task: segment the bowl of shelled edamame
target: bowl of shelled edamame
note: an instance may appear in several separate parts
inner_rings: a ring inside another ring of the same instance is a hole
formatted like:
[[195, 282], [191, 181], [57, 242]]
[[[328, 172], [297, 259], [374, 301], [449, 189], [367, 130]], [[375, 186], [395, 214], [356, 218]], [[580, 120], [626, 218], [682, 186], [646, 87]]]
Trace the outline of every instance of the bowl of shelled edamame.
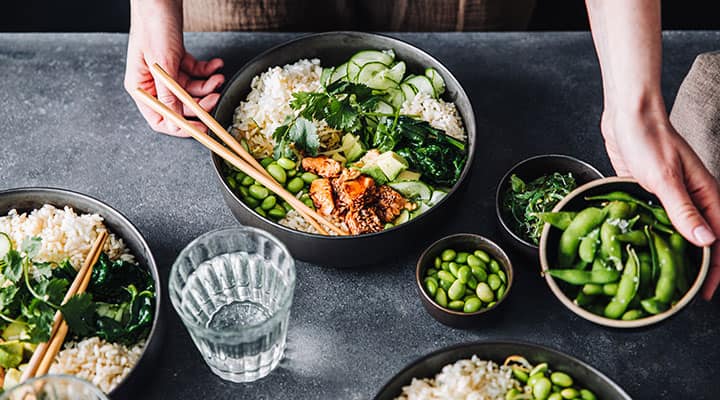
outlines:
[[445, 325], [461, 328], [477, 327], [482, 321], [487, 321], [491, 315], [498, 316], [493, 311], [506, 299], [512, 286], [514, 276], [512, 264], [505, 252], [496, 244], [483, 236], [466, 233], [461, 233], [445, 237], [435, 242], [423, 252], [417, 264], [416, 273], [416, 280], [420, 297], [424, 307], [433, 317]]
[[530, 257], [537, 257], [538, 245], [547, 212], [551, 211], [559, 201], [577, 187], [594, 180], [603, 178], [602, 174], [590, 164], [571, 156], [559, 154], [548, 154], [534, 156], [520, 161], [507, 171], [498, 184], [496, 195], [496, 214], [504, 235], [515, 248]]
[[646, 326], [660, 322], [680, 311], [697, 295], [709, 270], [710, 247], [699, 248], [686, 241], [676, 230], [656, 197], [642, 188], [637, 182], [629, 178], [612, 177], [594, 181], [577, 188], [556, 205], [552, 213], [552, 222], [544, 227], [539, 245], [542, 273], [551, 290], [564, 305], [579, 316], [601, 325], [618, 328], [633, 328]]

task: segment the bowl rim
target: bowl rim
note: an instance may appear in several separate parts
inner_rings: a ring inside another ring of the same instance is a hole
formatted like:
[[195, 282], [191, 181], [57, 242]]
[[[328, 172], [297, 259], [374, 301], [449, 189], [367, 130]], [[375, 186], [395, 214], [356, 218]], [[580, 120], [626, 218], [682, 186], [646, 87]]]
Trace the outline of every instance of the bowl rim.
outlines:
[[516, 233], [510, 228], [509, 223], [505, 221], [505, 217], [502, 208], [502, 199], [504, 195], [501, 191], [505, 183], [509, 180], [511, 175], [519, 168], [525, 164], [546, 158], [562, 158], [579, 164], [595, 173], [600, 180], [605, 177], [599, 170], [589, 163], [576, 157], [569, 155], [557, 153], [551, 153], [549, 154], [540, 154], [526, 158], [514, 164], [502, 177], [499, 181], [496, 188], [496, 196], [495, 207], [496, 215], [503, 229], [516, 241], [528, 248], [537, 251], [539, 246], [529, 242]]
[[[421, 221], [439, 209], [465, 184], [472, 167], [477, 139], [475, 137], [471, 144], [469, 134], [467, 138], [468, 150], [466, 162], [459, 179], [446, 195], [439, 202], [423, 213], [406, 222], [388, 229], [377, 232], [358, 235], [325, 235], [301, 231], [287, 227], [271, 219], [262, 216], [243, 202], [229, 186], [222, 174], [221, 165], [224, 161], [214, 153], [210, 153], [215, 173], [225, 191], [230, 194], [235, 202], [240, 204], [244, 211], [277, 229], [287, 234], [295, 234], [308, 239], [340, 240], [367, 239], [408, 227], [411, 224]], [[280, 51], [284, 48], [309, 39], [328, 36], [354, 35], [364, 37], [375, 37], [390, 41], [397, 45], [406, 47], [414, 52], [430, 59], [437, 64], [436, 68], [446, 82], [450, 79], [457, 87], [457, 97], [462, 97], [468, 99], [468, 114], [471, 119], [477, 135], [477, 121], [472, 104], [472, 100], [453, 73], [442, 62], [432, 55], [418, 47], [408, 42], [389, 35], [371, 32], [341, 30], [306, 34], [273, 46], [257, 55], [242, 65], [232, 78], [226, 81], [225, 85], [220, 94], [218, 103], [225, 97], [232, 83], [236, 81], [241, 73], [253, 64], [261, 61], [272, 53]], [[467, 123], [464, 116], [460, 115], [467, 134]], [[212, 116], [216, 118], [218, 107], [216, 106]]]
[[472, 348], [482, 346], [522, 346], [536, 349], [568, 359], [579, 364], [596, 376], [599, 376], [605, 383], [609, 383], [614, 390], [624, 395], [624, 398], [630, 400], [630, 396], [616, 382], [600, 371], [588, 363], [572, 355], [548, 346], [527, 341], [511, 339], [513, 340], [484, 340], [459, 343], [443, 347], [415, 358], [409, 362], [400, 370], [393, 375], [378, 391], [374, 397], [375, 400], [386, 391], [389, 387], [397, 378], [426, 360], [436, 356], [467, 348]]
[[[445, 236], [435, 241], [422, 252], [416, 264], [415, 281], [421, 296], [436, 309], [453, 316], [467, 318], [485, 314], [494, 310], [508, 298], [514, 282], [514, 270], [511, 260], [506, 253], [497, 243], [485, 236], [473, 233], [457, 233]], [[464, 238], [467, 237], [479, 239], [482, 241], [481, 250], [483, 245], [490, 247], [499, 252], [507, 261], [507, 265], [503, 262], [497, 261], [505, 271], [507, 276], [507, 285], [502, 297], [496, 301], [496, 304], [491, 307], [486, 307], [472, 313], [467, 313], [446, 308], [439, 305], [428, 294], [422, 284], [424, 277], [421, 277], [421, 272], [428, 258], [430, 250], [443, 242], [458, 238]]]
[[[550, 268], [547, 256], [547, 249], [549, 233], [552, 228], [549, 224], [545, 224], [540, 241], [539, 256], [541, 267], [541, 274], [555, 296], [560, 300], [562, 304], [580, 317], [600, 325], [615, 328], [636, 328], [643, 327], [658, 323], [674, 315], [690, 303], [701, 289], [709, 270], [710, 262], [710, 246], [702, 247], [702, 258], [698, 275], [689, 289], [674, 306], [661, 313], [630, 321], [617, 320], [594, 314], [574, 304], [572, 300], [565, 294], [551, 275], [545, 272]], [[553, 210], [553, 212], [561, 211], [570, 201], [590, 189], [609, 184], [620, 183], [628, 183], [640, 186], [637, 180], [627, 177], [608, 177], [590, 182], [577, 188], [560, 201]]]
[[[162, 311], [163, 293], [162, 282], [154, 255], [144, 236], [132, 222], [122, 213], [115, 208], [93, 196], [72, 190], [58, 187], [40, 186], [31, 186], [0, 190], [0, 197], [16, 194], [22, 194], [31, 198], [38, 194], [46, 193], [63, 196], [71, 199], [81, 199], [92, 204], [94, 208], [93, 212], [101, 215], [105, 222], [105, 209], [111, 213], [130, 231], [139, 238], [139, 246], [147, 251], [147, 268], [153, 277], [155, 293], [155, 307], [152, 326], [144, 343], [140, 356], [135, 364], [131, 367], [130, 371], [107, 395], [111, 397], [115, 392], [129, 381], [130, 375], [134, 373], [148, 355], [148, 350], [153, 342], [158, 340], [156, 336], [160, 329], [160, 315]], [[127, 242], [128, 238], [122, 237], [123, 241]], [[75, 205], [65, 204], [67, 206], [72, 206], [75, 210]]]

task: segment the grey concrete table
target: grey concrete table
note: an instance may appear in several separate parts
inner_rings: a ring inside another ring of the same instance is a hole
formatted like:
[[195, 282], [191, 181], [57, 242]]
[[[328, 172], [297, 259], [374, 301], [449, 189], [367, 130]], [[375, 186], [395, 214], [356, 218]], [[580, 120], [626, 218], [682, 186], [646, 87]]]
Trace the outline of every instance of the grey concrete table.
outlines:
[[[265, 379], [251, 384], [228, 384], [210, 374], [168, 301], [164, 310], [168, 327], [161, 359], [141, 399], [367, 399], [408, 362], [435, 349], [462, 342], [492, 339], [520, 339], [551, 346], [583, 359], [603, 371], [638, 399], [720, 398], [720, 386], [712, 383], [719, 375], [720, 310], [717, 302], [697, 301], [672, 320], [646, 330], [623, 331], [601, 328], [577, 317], [559, 304], [539, 276], [537, 261], [514, 257], [518, 276], [516, 285], [504, 309], [503, 321], [471, 330], [453, 330], [438, 323], [423, 310], [415, 291], [413, 265], [417, 256], [398, 248], [397, 258], [370, 270], [334, 270], [298, 262], [298, 282], [292, 313], [287, 354], [280, 367]], [[2, 35], [0, 41], [0, 189], [38, 185], [68, 188], [96, 196], [122, 211], [139, 227], [153, 248], [165, 285], [173, 259], [192, 238], [211, 229], [236, 224], [222, 200], [208, 152], [195, 142], [151, 133], [122, 87], [126, 42], [125, 35]], [[588, 33], [481, 34], [406, 34], [397, 36], [420, 46], [444, 62], [466, 88], [473, 101], [481, 137], [468, 194], [462, 201], [456, 217], [437, 229], [436, 235], [417, 239], [428, 243], [445, 233], [467, 231], [499, 237], [493, 208], [495, 184], [514, 162], [534, 154], [557, 152], [578, 156], [611, 173], [598, 128], [602, 100], [599, 69]], [[189, 34], [186, 47], [198, 57], [221, 56], [227, 60], [225, 74], [233, 74], [247, 59], [295, 34]], [[665, 42], [663, 91], [670, 102], [696, 54], [720, 47], [720, 33], [668, 33]]]

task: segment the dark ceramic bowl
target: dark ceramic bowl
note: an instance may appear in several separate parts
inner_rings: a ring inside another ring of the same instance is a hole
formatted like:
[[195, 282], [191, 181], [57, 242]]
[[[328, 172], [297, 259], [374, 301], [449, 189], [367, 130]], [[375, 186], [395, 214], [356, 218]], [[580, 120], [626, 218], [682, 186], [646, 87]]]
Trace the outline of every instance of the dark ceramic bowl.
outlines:
[[373, 49], [393, 49], [397, 59], [406, 61], [408, 73], [418, 73], [429, 67], [435, 68], [445, 80], [446, 90], [442, 97], [447, 101], [454, 102], [463, 121], [468, 139], [468, 159], [458, 182], [443, 200], [426, 212], [410, 221], [379, 233], [341, 237], [310, 234], [291, 229], [263, 217], [247, 206], [231, 189], [222, 174], [222, 159], [214, 155], [212, 157], [217, 176], [221, 183], [223, 196], [232, 213], [240, 223], [260, 228], [269, 232], [286, 244], [294, 257], [317, 264], [338, 267], [352, 267], [375, 264], [396, 254], [398, 250], [409, 251], [417, 249], [419, 242], [416, 237], [430, 237], [437, 229], [437, 224], [456, 215], [448, 205], [457, 198], [456, 194], [469, 174], [473, 158], [476, 135], [475, 119], [470, 100], [458, 81], [443, 64], [427, 53], [403, 41], [382, 35], [357, 32], [331, 32], [305, 36], [270, 49], [250, 61], [231, 79], [222, 93], [214, 115], [220, 124], [227, 127], [231, 125], [235, 108], [246, 99], [252, 78], [271, 67], [284, 65], [305, 58], [319, 58], [323, 65], [338, 65], [360, 50]]
[[503, 204], [505, 194], [510, 187], [510, 177], [515, 174], [526, 182], [531, 181], [541, 176], [556, 172], [565, 173], [572, 173], [578, 186], [604, 177], [599, 171], [591, 165], [572, 156], [556, 154], [549, 154], [530, 157], [516, 164], [506, 172], [498, 184], [496, 194], [496, 215], [501, 226], [504, 238], [511, 242], [514, 247], [526, 256], [536, 258], [538, 253], [538, 246], [523, 238], [512, 229], [512, 216], [504, 209]]
[[444, 366], [462, 359], [467, 359], [475, 355], [484, 360], [491, 360], [501, 365], [507, 357], [513, 355], [520, 355], [524, 357], [534, 365], [544, 362], [548, 363], [551, 369], [562, 371], [570, 374], [578, 384], [594, 392], [598, 399], [609, 400], [631, 400], [630, 396], [626, 393], [615, 383], [599, 371], [580, 360], [556, 350], [542, 346], [518, 341], [500, 341], [496, 342], [481, 342], [457, 345], [433, 352], [411, 363], [387, 382], [373, 400], [392, 400], [401, 394], [403, 387], [409, 385], [413, 378], [431, 378], [441, 371]]
[[[689, 290], [676, 304], [664, 312], [659, 314], [631, 321], [626, 321], [611, 319], [592, 313], [577, 305], [573, 301], [565, 292], [571, 288], [564, 283], [556, 280], [550, 275], [545, 273], [553, 264], [557, 258], [557, 248], [562, 231], [546, 224], [541, 237], [539, 254], [542, 271], [546, 281], [554, 295], [570, 310], [581, 317], [601, 325], [617, 328], [635, 328], [648, 326], [667, 319], [681, 310], [697, 295], [709, 271], [710, 259], [710, 247], [701, 248], [689, 244], [688, 248], [690, 261], [697, 266], [698, 273]], [[643, 189], [637, 182], [629, 178], [610, 177], [591, 182], [579, 187], [559, 202], [553, 211], [578, 211], [586, 207], [590, 204], [585, 197], [603, 194], [615, 191], [624, 191], [640, 199], [660, 204], [657, 197]]]
[[96, 199], [86, 195], [63, 189], [37, 187], [33, 188], [19, 188], [0, 191], [0, 216], [6, 215], [10, 210], [15, 209], [19, 212], [28, 212], [41, 207], [45, 204], [50, 204], [59, 208], [70, 205], [77, 213], [96, 213], [103, 217], [105, 224], [109, 230], [122, 239], [140, 264], [147, 267], [153, 278], [156, 292], [156, 301], [153, 325], [140, 358], [131, 371], [109, 395], [115, 399], [125, 399], [142, 391], [142, 384], [147, 377], [152, 375], [154, 369], [153, 365], [160, 351], [161, 339], [163, 328], [161, 319], [162, 287], [155, 261], [150, 248], [141, 234], [133, 224], [119, 212], [108, 205]]
[[[462, 328], [481, 328], [483, 324], [498, 319], [499, 315], [497, 310], [508, 296], [512, 288], [514, 273], [511, 261], [503, 250], [496, 244], [487, 238], [479, 235], [467, 233], [461, 233], [445, 237], [435, 242], [423, 252], [418, 261], [416, 269], [416, 282], [421, 301], [427, 312], [440, 322], [451, 327]], [[505, 272], [507, 277], [506, 289], [502, 297], [496, 300], [496, 304], [489, 308], [485, 308], [473, 313], [468, 313], [452, 310], [441, 306], [434, 301], [426, 291], [423, 282], [427, 269], [434, 266], [434, 261], [447, 247], [459, 251], [472, 252], [479, 249], [486, 251], [490, 256], [498, 262]]]

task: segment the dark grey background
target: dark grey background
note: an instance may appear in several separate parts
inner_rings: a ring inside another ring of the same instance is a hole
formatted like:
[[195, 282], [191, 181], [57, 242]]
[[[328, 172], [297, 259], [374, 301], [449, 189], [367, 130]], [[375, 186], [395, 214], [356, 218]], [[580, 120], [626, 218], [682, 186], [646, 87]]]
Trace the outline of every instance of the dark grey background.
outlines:
[[[614, 379], [636, 399], [715, 399], [720, 397], [718, 352], [720, 313], [718, 300], [708, 303], [698, 299], [676, 317], [650, 329], [627, 331], [606, 329], [576, 317], [560, 304], [540, 277], [538, 263], [511, 253], [518, 279], [502, 311], [504, 320], [471, 330], [456, 330], [440, 325], [423, 310], [414, 285], [414, 263], [418, 254], [398, 247], [397, 257], [368, 270], [332, 270], [298, 262], [298, 282], [292, 313], [287, 356], [279, 368], [267, 378], [252, 384], [229, 384], [214, 377], [206, 367], [173, 310], [166, 301], [167, 330], [162, 357], [153, 376], [143, 388], [142, 399], [319, 399], [365, 399], [371, 397], [390, 377], [410, 361], [433, 350], [452, 344], [488, 339], [520, 339], [551, 346], [585, 360]], [[215, 228], [236, 224], [223, 202], [207, 151], [195, 142], [151, 133], [122, 87], [126, 35], [16, 35], [0, 34], [0, 189], [25, 186], [44, 185], [73, 189], [98, 197], [126, 214], [141, 230], [154, 250], [165, 283], [171, 264], [182, 247], [199, 234]], [[589, 33], [549, 33], [545, 34], [402, 34], [397, 36], [418, 45], [447, 64], [467, 90], [475, 108], [480, 139], [467, 194], [461, 201], [456, 216], [419, 241], [427, 244], [448, 232], [474, 232], [500, 239], [494, 211], [494, 187], [504, 172], [516, 161], [535, 154], [560, 152], [577, 156], [611, 174], [598, 129], [601, 106], [599, 70]], [[296, 35], [290, 34], [199, 34], [187, 36], [187, 48], [199, 57], [222, 56], [227, 60], [226, 74], [233, 74], [249, 57]], [[720, 33], [666, 33], [662, 90], [670, 101], [697, 53], [718, 48]]]
[[[54, 31], [73, 32], [128, 32], [130, 16], [129, 7], [130, 0], [32, 0], [14, 1], [6, 0], [0, 10], [0, 31], [25, 32], [50, 32]], [[588, 23], [584, 0], [538, 0], [529, 26], [530, 30], [550, 31], [569, 30], [588, 30]], [[712, 0], [695, 0], [691, 1], [663, 0], [663, 26], [667, 29], [720, 29], [720, 20], [716, 11], [717, 2]], [[325, 30], [367, 29], [362, 27], [337, 26], [337, 21], [320, 21], [314, 29]]]

